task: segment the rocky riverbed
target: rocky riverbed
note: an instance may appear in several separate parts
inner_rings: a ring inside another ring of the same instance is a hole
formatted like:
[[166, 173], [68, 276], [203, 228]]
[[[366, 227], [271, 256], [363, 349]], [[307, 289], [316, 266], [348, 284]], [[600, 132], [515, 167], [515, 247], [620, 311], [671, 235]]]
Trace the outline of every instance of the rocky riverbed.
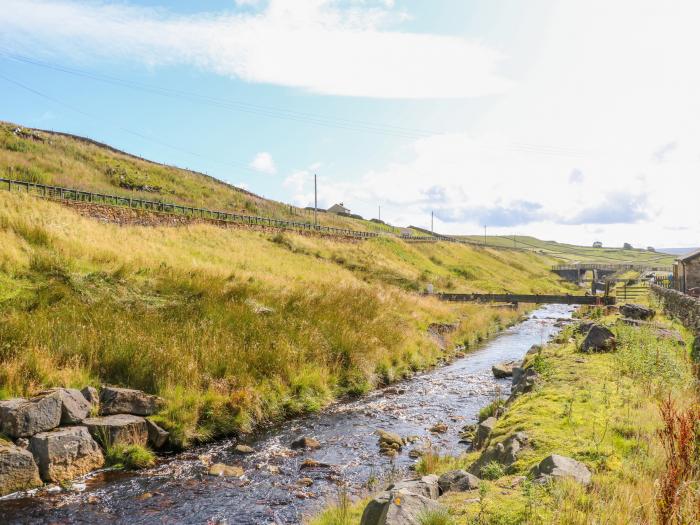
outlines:
[[[135, 473], [104, 471], [94, 473], [61, 489], [16, 494], [0, 499], [0, 522], [41, 524], [70, 523], [178, 523], [285, 524], [300, 523], [304, 515], [313, 513], [342, 490], [352, 495], [365, 494], [368, 488], [378, 490], [383, 481], [403, 476], [415, 462], [420, 451], [431, 448], [456, 455], [468, 446], [459, 442], [459, 432], [466, 424], [475, 422], [479, 409], [499, 395], [508, 396], [511, 379], [496, 379], [491, 369], [494, 364], [520, 359], [532, 345], [544, 343], [561, 328], [558, 319], [571, 316], [571, 307], [551, 305], [537, 310], [525, 321], [507, 330], [481, 348], [450, 364], [351, 402], [336, 404], [320, 413], [288, 422], [247, 443], [229, 440], [201, 447], [166, 458], [155, 468]], [[378, 430], [388, 431], [401, 437], [406, 444], [395, 454], [380, 453]]]

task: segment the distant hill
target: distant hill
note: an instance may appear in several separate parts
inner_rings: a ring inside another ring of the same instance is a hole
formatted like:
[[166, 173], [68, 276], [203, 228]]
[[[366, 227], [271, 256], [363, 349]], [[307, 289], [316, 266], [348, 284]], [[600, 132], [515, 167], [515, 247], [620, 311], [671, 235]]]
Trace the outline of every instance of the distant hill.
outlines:
[[660, 251], [667, 253], [675, 255], [683, 255], [694, 252], [695, 251], [699, 249], [700, 249], [699, 247], [694, 247], [696, 248], [664, 248]]

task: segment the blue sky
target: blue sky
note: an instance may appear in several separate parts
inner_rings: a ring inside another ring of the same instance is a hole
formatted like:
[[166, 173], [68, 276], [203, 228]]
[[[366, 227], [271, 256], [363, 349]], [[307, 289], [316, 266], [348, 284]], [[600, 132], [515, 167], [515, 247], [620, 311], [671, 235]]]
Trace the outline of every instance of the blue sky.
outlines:
[[[0, 17], [0, 119], [88, 136], [151, 159], [203, 171], [266, 196], [301, 205], [310, 204], [312, 172], [319, 173], [322, 204], [339, 201], [370, 218], [382, 203], [383, 217], [399, 224], [425, 225], [434, 209], [439, 229], [449, 233], [478, 233], [486, 226], [494, 233], [523, 233], [567, 241], [690, 246], [698, 243], [698, 214], [692, 198], [672, 189], [695, 184], [700, 158], [697, 97], [698, 77], [692, 65], [698, 38], [690, 22], [698, 9], [689, 1], [668, 8], [644, 1], [560, 3], [551, 0], [515, 1], [259, 0], [141, 1], [5, 0]], [[187, 93], [183, 95], [122, 85], [120, 81]]]

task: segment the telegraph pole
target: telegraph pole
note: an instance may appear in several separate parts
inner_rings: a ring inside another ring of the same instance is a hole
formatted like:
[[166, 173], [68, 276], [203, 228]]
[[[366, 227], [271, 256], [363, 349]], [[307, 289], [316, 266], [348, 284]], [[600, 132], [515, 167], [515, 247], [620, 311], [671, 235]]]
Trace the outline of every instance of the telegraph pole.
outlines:
[[484, 246], [488, 245], [487, 244], [487, 227], [488, 226], [484, 225]]
[[431, 211], [431, 234], [434, 234], [434, 213], [435, 212]]
[[314, 226], [316, 227], [318, 226], [317, 219], [317, 176], [318, 175], [314, 174]]
[[381, 206], [379, 203], [378, 208], [378, 218], [381, 222]]

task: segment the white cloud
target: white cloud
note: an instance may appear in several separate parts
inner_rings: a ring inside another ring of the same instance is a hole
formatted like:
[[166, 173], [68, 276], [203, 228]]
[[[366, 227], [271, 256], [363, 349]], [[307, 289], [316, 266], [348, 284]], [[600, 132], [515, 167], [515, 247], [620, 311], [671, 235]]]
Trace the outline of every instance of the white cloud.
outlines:
[[275, 163], [270, 153], [266, 152], [258, 152], [250, 164], [250, 167], [255, 170], [262, 173], [271, 174], [275, 174], [277, 170]]
[[263, 12], [178, 16], [161, 9], [144, 8], [122, 3], [80, 3], [74, 0], [2, 0], [0, 45], [23, 54], [47, 56], [58, 54], [85, 61], [107, 58], [142, 62], [149, 65], [190, 64], [205, 70], [251, 82], [288, 86], [322, 94], [382, 98], [459, 98], [503, 92], [510, 84], [498, 72], [501, 54], [477, 42], [458, 37], [384, 30], [384, 24], [402, 20], [404, 14], [394, 9], [392, 2], [373, 1], [345, 5], [329, 0], [271, 0]]

